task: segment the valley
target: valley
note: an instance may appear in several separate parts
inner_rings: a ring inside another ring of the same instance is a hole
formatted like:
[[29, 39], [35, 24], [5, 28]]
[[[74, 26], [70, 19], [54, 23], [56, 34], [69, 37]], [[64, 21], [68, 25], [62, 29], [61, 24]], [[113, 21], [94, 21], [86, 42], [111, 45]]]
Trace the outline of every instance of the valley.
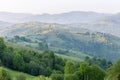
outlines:
[[94, 12], [90, 12], [74, 11], [76, 12], [72, 12], [57, 14], [42, 14], [37, 15], [22, 13], [18, 13], [0, 12], [0, 68], [0, 80], [115, 80], [117, 77], [110, 74], [115, 73], [115, 75], [119, 76], [116, 71], [119, 71], [120, 47], [120, 17], [119, 13], [115, 14], [98, 13]]

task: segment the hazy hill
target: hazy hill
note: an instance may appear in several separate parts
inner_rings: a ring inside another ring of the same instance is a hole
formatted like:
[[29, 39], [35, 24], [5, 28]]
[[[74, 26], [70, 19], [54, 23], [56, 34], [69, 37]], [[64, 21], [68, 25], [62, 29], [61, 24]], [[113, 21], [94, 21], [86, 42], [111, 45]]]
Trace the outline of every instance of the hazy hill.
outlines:
[[28, 21], [27, 18], [32, 16], [32, 14], [28, 14], [20, 13], [16, 13], [4, 12], [0, 12], [0, 20], [6, 22], [15, 23], [24, 22]]
[[52, 50], [56, 51], [58, 53], [70, 56], [79, 58], [83, 58], [87, 56], [95, 56], [110, 59], [108, 60], [113, 60], [113, 61], [120, 57], [120, 52], [119, 54], [120, 50], [120, 38], [107, 34], [102, 33], [98, 32], [94, 32], [89, 30], [77, 27], [72, 27], [65, 25], [55, 24], [47, 23], [31, 22], [27, 22], [29, 23], [14, 24], [16, 25], [12, 26], [5, 30], [4, 35], [9, 37], [17, 35], [22, 37], [14, 37], [13, 39], [9, 40], [18, 44], [22, 44], [33, 48], [39, 49], [39, 45], [38, 44], [42, 43], [40, 42], [47, 43], [49, 49]]
[[[91, 12], [75, 11], [73, 12], [64, 13], [58, 14], [35, 14], [37, 15], [33, 14], [17, 13], [1, 12], [0, 13], [0, 20], [5, 22], [16, 23], [14, 24], [18, 23], [31, 22], [36, 21], [40, 22], [53, 23], [65, 24], [69, 24], [69, 26], [76, 27], [78, 27], [88, 29], [94, 31], [96, 31], [104, 33], [109, 33], [113, 35], [118, 36], [120, 37], [119, 34], [120, 36], [120, 26], [119, 28], [120, 22], [120, 16], [119, 12], [118, 14], [107, 14], [101, 13]], [[1, 22], [0, 25], [2, 24]]]
[[112, 15], [113, 14], [105, 14], [101, 13], [89, 12], [75, 11], [73, 12], [64, 13], [58, 14], [44, 14], [38, 15], [40, 14], [36, 15], [31, 14], [17, 13], [2, 12], [0, 12], [0, 20], [3, 21], [15, 23], [25, 22], [32, 21], [49, 22], [47, 23], [63, 23], [61, 24], [70, 23], [74, 23], [85, 22], [89, 22], [97, 20], [104, 17]]
[[84, 23], [68, 24], [70, 25], [68, 26], [83, 28], [88, 29], [94, 31], [102, 32], [103, 33], [107, 33], [120, 37], [120, 14], [117, 14], [112, 16], [106, 17], [105, 17], [102, 19], [97, 20], [92, 22]]

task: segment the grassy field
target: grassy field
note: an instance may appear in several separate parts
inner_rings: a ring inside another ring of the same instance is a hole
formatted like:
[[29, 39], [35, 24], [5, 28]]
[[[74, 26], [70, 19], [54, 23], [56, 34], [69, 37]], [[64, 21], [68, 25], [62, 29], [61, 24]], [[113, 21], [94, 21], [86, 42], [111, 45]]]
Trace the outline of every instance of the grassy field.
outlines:
[[32, 76], [28, 74], [16, 71], [11, 70], [7, 68], [0, 67], [1, 68], [2, 68], [7, 71], [7, 72], [10, 76], [12, 79], [13, 80], [14, 80], [15, 77], [21, 74], [23, 74], [26, 78], [28, 80], [33, 80], [37, 77], [33, 76]]

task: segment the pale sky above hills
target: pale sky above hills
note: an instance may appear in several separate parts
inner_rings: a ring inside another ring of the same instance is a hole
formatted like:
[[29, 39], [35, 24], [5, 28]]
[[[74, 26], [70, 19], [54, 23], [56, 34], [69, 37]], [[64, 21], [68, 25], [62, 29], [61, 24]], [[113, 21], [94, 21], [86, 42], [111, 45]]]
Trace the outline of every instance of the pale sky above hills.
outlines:
[[120, 12], [120, 0], [0, 0], [0, 11], [10, 12], [23, 13], [31, 13], [36, 14], [49, 13], [53, 14], [56, 13], [60, 13], [72, 11], [93, 11], [103, 13], [116, 13]]

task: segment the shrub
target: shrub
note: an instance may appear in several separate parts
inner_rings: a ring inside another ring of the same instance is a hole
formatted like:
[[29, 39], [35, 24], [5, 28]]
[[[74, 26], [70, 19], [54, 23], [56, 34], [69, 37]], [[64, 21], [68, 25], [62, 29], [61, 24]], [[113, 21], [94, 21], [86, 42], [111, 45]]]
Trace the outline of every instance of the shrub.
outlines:
[[16, 76], [16, 80], [26, 80], [26, 78], [23, 74], [19, 74], [21, 75]]

